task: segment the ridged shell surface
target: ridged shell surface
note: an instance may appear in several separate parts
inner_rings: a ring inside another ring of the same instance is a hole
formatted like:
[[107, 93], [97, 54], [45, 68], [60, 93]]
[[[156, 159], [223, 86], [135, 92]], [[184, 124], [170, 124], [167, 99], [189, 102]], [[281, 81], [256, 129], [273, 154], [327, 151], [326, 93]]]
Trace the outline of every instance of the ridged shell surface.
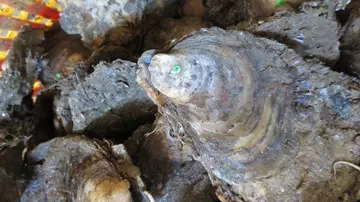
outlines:
[[[153, 50], [144, 53], [138, 63], [142, 68], [138, 75], [138, 82], [147, 90], [149, 95], [161, 106], [164, 114], [177, 119], [185, 130], [193, 139], [200, 158], [206, 168], [212, 171], [216, 176], [229, 182], [267, 176], [275, 171], [282, 161], [285, 153], [289, 155], [288, 148], [294, 147], [291, 142], [292, 137], [288, 137], [287, 120], [287, 107], [291, 102], [294, 71], [279, 72], [279, 69], [287, 67], [284, 57], [288, 58], [289, 62], [297, 59], [290, 56], [296, 56], [284, 46], [265, 39], [255, 37], [247, 33], [238, 31], [227, 31], [217, 28], [211, 28], [196, 32], [178, 43], [168, 51], [157, 52]], [[279, 52], [270, 54], [275, 50]]]

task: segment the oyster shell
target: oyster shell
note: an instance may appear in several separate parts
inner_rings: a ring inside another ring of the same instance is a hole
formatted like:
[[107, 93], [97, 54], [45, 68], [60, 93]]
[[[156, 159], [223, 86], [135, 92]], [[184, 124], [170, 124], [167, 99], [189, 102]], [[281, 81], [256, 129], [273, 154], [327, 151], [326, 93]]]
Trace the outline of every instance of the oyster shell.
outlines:
[[[286, 111], [287, 99], [292, 97], [293, 72], [287, 72], [274, 76], [281, 70], [273, 71], [264, 71], [273, 64], [274, 58], [269, 49], [261, 45], [261, 41], [266, 40], [261, 38], [257, 44], [250, 44], [247, 40], [248, 34], [244, 32], [226, 31], [216, 28], [201, 31], [175, 45], [169, 52], [152, 55], [153, 51], [145, 52], [139, 60], [139, 65], [143, 66], [138, 78], [143, 86], [150, 85], [155, 87], [147, 91], [158, 91], [164, 96], [165, 102], [175, 106], [182, 120], [190, 125], [196, 135], [194, 139], [200, 155], [212, 166], [212, 171], [221, 178], [236, 182], [256, 177], [267, 176], [271, 170], [277, 167], [284, 152], [281, 144], [289, 137], [286, 125], [286, 118], [281, 119]], [[277, 70], [287, 67], [278, 59]], [[173, 114], [172, 110], [165, 107], [164, 114]], [[148, 93], [155, 100], [159, 99], [152, 93]], [[276, 86], [284, 86], [280, 89]], [[229, 156], [225, 160], [223, 156]]]
[[[151, 27], [156, 20], [163, 15], [172, 16], [177, 14], [176, 9], [180, 2], [179, 0], [153, 0], [149, 1], [135, 0], [118, 1], [106, 0], [107, 1], [81, 0], [72, 1], [64, 0], [58, 0], [63, 9], [63, 11], [59, 21], [63, 30], [69, 34], [80, 34], [84, 42], [95, 47], [101, 46], [105, 41], [109, 41], [113, 44], [121, 45], [125, 45], [133, 38], [141, 33], [141, 29]], [[146, 19], [146, 23], [142, 22]], [[143, 25], [140, 30], [140, 25]]]
[[[140, 196], [139, 201], [144, 196], [145, 201], [147, 197], [144, 185], [140, 177], [140, 172], [138, 168], [133, 165], [123, 145], [119, 145], [111, 146], [109, 142], [104, 142], [95, 140], [91, 140], [83, 136], [67, 136], [60, 138], [56, 138], [50, 141], [41, 144], [29, 153], [27, 159], [30, 167], [34, 167], [34, 178], [29, 182], [23, 195], [21, 201], [119, 201], [123, 202], [130, 201]], [[42, 165], [38, 164], [42, 161]]]
[[167, 122], [172, 128], [169, 132], [184, 134], [191, 139], [198, 154], [197, 158], [204, 166], [218, 190], [218, 196], [223, 201], [316, 201], [320, 200], [331, 201], [346, 194], [354, 201], [358, 200], [356, 194], [360, 187], [356, 179], [358, 173], [343, 168], [337, 175], [337, 180], [333, 177], [332, 164], [342, 159], [353, 162], [359, 162], [360, 146], [353, 141], [360, 128], [360, 106], [357, 100], [360, 81], [345, 75], [330, 71], [328, 67], [307, 63], [292, 50], [280, 43], [263, 38], [259, 38], [245, 32], [230, 30], [226, 31], [218, 28], [212, 28], [193, 33], [165, 51], [149, 50], [142, 55], [138, 62], [141, 69], [138, 73], [138, 81], [158, 105]]

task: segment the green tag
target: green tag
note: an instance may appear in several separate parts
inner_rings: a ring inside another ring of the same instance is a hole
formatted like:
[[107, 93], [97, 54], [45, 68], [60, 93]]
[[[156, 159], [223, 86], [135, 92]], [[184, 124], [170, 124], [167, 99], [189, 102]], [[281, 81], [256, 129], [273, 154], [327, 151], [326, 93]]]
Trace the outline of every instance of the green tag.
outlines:
[[174, 65], [171, 71], [171, 74], [179, 74], [177, 73], [181, 72], [181, 68], [180, 65]]
[[277, 5], [283, 5], [285, 2], [285, 0], [278, 0], [277, 3]]
[[61, 75], [60, 73], [56, 73], [55, 75], [58, 79], [59, 77], [60, 79]]

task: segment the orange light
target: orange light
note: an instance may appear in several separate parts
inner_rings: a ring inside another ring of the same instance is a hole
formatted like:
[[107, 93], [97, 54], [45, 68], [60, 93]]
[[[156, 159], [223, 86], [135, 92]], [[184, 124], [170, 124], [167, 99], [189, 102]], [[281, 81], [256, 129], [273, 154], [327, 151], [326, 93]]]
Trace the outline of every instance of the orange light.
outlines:
[[34, 104], [35, 104], [37, 96], [40, 90], [44, 88], [44, 86], [40, 80], [36, 80], [33, 85], [32, 99]]

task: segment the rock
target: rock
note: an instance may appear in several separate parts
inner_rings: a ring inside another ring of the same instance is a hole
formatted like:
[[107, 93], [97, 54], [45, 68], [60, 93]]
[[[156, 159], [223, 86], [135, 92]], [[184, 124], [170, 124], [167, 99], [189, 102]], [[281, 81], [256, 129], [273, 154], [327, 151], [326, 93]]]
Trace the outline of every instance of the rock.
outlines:
[[285, 1], [279, 4], [279, 1], [275, 0], [255, 0], [251, 1], [241, 0], [242, 1], [234, 0], [206, 0], [206, 6], [209, 7], [209, 10], [207, 18], [218, 26], [225, 28], [226, 27], [234, 25], [242, 21], [253, 20], [270, 15], [280, 10], [292, 10], [292, 6], [295, 8], [301, 4], [305, 0], [295, 0]]
[[[72, 131], [76, 132], [87, 131], [88, 135], [93, 135], [97, 137], [122, 138], [118, 134], [131, 132], [141, 125], [153, 120], [157, 109], [156, 107], [147, 96], [145, 92], [136, 82], [136, 64], [126, 61], [118, 60], [111, 63], [101, 63], [95, 67], [95, 71], [87, 77], [84, 81], [80, 83], [75, 79], [75, 87], [67, 89], [63, 86], [63, 91], [56, 107], [56, 113], [63, 123], [72, 125]], [[71, 121], [69, 118], [71, 113]]]
[[322, 17], [306, 14], [291, 14], [288, 16], [282, 16], [279, 18], [271, 21], [265, 22], [255, 28], [255, 33], [260, 34], [263, 36], [274, 39], [286, 44], [292, 48], [303, 57], [314, 57], [319, 59], [332, 67], [338, 61], [340, 54], [339, 46], [340, 28], [339, 24], [335, 21]]
[[39, 46], [43, 39], [43, 32], [40, 30], [35, 30], [25, 26], [19, 31], [19, 35], [14, 40], [6, 60], [3, 64], [3, 70], [2, 75], [0, 78], [0, 93], [1, 97], [0, 106], [0, 120], [9, 118], [15, 113], [25, 114], [29, 112], [31, 103], [31, 98], [25, 96], [31, 95], [32, 90], [32, 86], [37, 77], [38, 60], [35, 58], [40, 56], [43, 52], [43, 49]]

